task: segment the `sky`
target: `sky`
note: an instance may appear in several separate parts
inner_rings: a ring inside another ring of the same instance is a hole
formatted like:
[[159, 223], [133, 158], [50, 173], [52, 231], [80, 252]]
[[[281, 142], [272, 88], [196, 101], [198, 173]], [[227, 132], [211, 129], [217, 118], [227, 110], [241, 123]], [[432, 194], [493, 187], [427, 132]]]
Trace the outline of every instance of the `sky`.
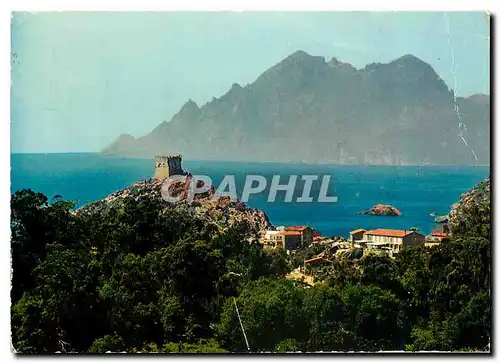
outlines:
[[430, 64], [458, 96], [468, 96], [475, 93], [489, 93], [490, 72], [489, 57], [489, 19], [485, 13], [475, 12], [434, 13], [358, 12], [208, 12], [204, 13], [142, 12], [93, 13], [63, 12], [29, 13], [16, 12], [12, 18], [11, 151], [15, 153], [98, 152], [124, 132], [140, 138], [160, 123], [169, 120], [189, 98], [201, 105], [227, 92], [233, 83], [250, 84], [263, 72], [298, 49], [313, 55], [324, 56], [328, 62], [333, 56], [360, 69], [370, 62], [388, 62], [406, 54], [412, 54]]

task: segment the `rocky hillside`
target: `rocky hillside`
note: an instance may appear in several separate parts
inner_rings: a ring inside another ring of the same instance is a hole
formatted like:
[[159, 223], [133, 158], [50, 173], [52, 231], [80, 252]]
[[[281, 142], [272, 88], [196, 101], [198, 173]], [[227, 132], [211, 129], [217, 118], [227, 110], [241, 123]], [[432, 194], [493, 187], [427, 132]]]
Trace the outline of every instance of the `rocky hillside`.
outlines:
[[137, 157], [151, 157], [156, 154], [181, 153], [188, 159], [243, 160], [288, 162], [378, 164], [489, 164], [490, 100], [488, 95], [474, 95], [468, 98], [456, 97], [430, 65], [412, 55], [406, 55], [388, 63], [372, 63], [359, 70], [334, 58], [327, 62], [324, 58], [298, 51], [264, 72], [253, 83], [243, 86], [235, 83], [226, 94], [200, 106], [190, 99], [169, 122], [163, 122], [143, 137], [136, 138], [124, 134], [103, 150], [103, 154]]
[[490, 239], [491, 237], [491, 205], [490, 182], [490, 177], [482, 181], [468, 192], [462, 195], [459, 203], [454, 204], [449, 214], [448, 223], [452, 235], [457, 235], [470, 234], [484, 237]]
[[[174, 196], [180, 195], [184, 197], [179, 202], [171, 203], [164, 201], [161, 194], [162, 182], [152, 178], [137, 182], [124, 189], [115, 192], [103, 199], [84, 206], [77, 210], [76, 213], [100, 214], [108, 213], [111, 210], [118, 210], [128, 198], [132, 198], [137, 201], [151, 199], [159, 201], [163, 204], [165, 209], [175, 208], [191, 214], [196, 218], [206, 224], [211, 224], [217, 227], [220, 232], [224, 231], [233, 226], [240, 225], [247, 234], [249, 240], [257, 239], [264, 231], [273, 227], [270, 223], [266, 214], [262, 211], [248, 207], [243, 203], [239, 201], [233, 201], [226, 197], [221, 198], [217, 201], [211, 200], [208, 193], [201, 196], [197, 196], [191, 203], [185, 199], [185, 193], [173, 194]], [[181, 184], [180, 189], [183, 188]]]

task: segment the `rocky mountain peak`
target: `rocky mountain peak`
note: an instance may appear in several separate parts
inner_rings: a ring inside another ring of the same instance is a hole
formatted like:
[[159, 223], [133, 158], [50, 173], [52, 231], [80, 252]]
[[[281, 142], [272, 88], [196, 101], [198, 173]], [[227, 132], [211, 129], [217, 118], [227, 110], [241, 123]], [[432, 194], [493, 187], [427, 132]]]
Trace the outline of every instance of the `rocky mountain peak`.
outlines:
[[389, 63], [390, 64], [410, 65], [415, 66], [421, 65], [424, 66], [428, 66], [428, 64], [419, 58], [412, 54], [406, 54]]
[[200, 109], [196, 103], [191, 99], [189, 99], [182, 107], [180, 112], [184, 113], [187, 112], [196, 112], [200, 110]]
[[201, 110], [195, 102], [191, 99], [189, 99], [182, 107], [179, 112], [175, 115], [173, 121], [176, 120], [181, 120], [187, 122], [191, 122], [195, 120], [200, 116]]
[[346, 70], [351, 71], [355, 71], [358, 70], [349, 63], [339, 61], [336, 57], [332, 57], [330, 61], [326, 64], [331, 67]]
[[[190, 99], [170, 121], [163, 123], [145, 137], [116, 142], [113, 148], [104, 150], [119, 155], [137, 155], [151, 157], [156, 153], [182, 153], [188, 159], [242, 160], [287, 162], [302, 161], [310, 163], [372, 164], [473, 164], [477, 162], [457, 134], [457, 122], [452, 95], [447, 86], [430, 65], [413, 55], [405, 55], [388, 63], [373, 63], [359, 70], [335, 58], [326, 63], [324, 57], [311, 55], [303, 51], [297, 51], [267, 70], [253, 82], [243, 88], [236, 83], [222, 96], [199, 107]], [[467, 143], [474, 151], [481, 164], [489, 164], [489, 97], [459, 98], [462, 121], [467, 127]]]
[[292, 71], [302, 69], [308, 69], [321, 67], [325, 67], [326, 63], [324, 57], [320, 56], [313, 56], [301, 50], [298, 50], [270, 69], [270, 71], [288, 71]]

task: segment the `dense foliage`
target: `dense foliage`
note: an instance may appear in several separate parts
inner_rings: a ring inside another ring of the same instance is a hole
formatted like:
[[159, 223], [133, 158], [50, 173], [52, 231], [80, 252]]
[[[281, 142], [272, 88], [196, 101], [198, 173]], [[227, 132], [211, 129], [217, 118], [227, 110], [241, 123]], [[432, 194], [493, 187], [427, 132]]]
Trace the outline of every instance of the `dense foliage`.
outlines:
[[[108, 351], [147, 352], [219, 352], [247, 350], [235, 305], [238, 309], [251, 351], [410, 350], [488, 350], [491, 332], [490, 267], [490, 236], [455, 235], [452, 239], [433, 249], [414, 248], [402, 251], [396, 258], [370, 255], [336, 261], [324, 274], [324, 281], [309, 288], [283, 277], [300, 259], [290, 260], [282, 251], [265, 251], [261, 245], [245, 241], [243, 231], [236, 227], [223, 232], [202, 222], [185, 209], [165, 209], [160, 200], [148, 199], [137, 201], [130, 199], [118, 206], [97, 214], [72, 213], [73, 204], [59, 199], [49, 201], [44, 195], [27, 190], [15, 192], [11, 199], [12, 261], [13, 267], [11, 320], [13, 344], [17, 351], [28, 353], [57, 351], [99, 353]], [[309, 250], [301, 253], [301, 259], [316, 251]]]

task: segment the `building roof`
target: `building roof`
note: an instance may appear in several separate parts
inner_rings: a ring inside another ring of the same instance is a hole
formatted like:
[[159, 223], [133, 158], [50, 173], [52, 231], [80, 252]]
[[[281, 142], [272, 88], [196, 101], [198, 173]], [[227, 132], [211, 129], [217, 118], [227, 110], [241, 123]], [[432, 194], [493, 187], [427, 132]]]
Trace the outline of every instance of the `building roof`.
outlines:
[[280, 233], [283, 235], [286, 236], [301, 236], [301, 233], [297, 231], [284, 231]]
[[154, 157], [159, 158], [166, 158], [164, 159], [173, 158], [182, 158], [182, 155], [180, 154], [176, 154], [160, 155], [158, 154]]
[[354, 230], [349, 233], [351, 234], [355, 234], [363, 232], [366, 232], [366, 230], [362, 228], [360, 228], [355, 230]]
[[432, 235], [442, 233], [448, 233], [449, 231], [449, 227], [447, 225], [443, 224], [442, 224], [438, 226], [434, 228], [433, 228], [431, 233]]
[[328, 239], [328, 237], [322, 236], [314, 236], [313, 239], [313, 241], [322, 241]]
[[320, 256], [316, 257], [314, 257], [310, 259], [305, 260], [304, 263], [309, 263], [313, 262], [322, 261], [324, 260], [324, 257]]
[[403, 230], [383, 229], [376, 229], [374, 230], [366, 231], [365, 234], [368, 235], [380, 236], [393, 237], [404, 237], [416, 232], [409, 230]]
[[446, 233], [432, 233], [431, 236], [444, 238], [449, 236], [448, 235], [447, 233]]
[[310, 227], [306, 226], [286, 226], [285, 229], [289, 231], [302, 231]]

